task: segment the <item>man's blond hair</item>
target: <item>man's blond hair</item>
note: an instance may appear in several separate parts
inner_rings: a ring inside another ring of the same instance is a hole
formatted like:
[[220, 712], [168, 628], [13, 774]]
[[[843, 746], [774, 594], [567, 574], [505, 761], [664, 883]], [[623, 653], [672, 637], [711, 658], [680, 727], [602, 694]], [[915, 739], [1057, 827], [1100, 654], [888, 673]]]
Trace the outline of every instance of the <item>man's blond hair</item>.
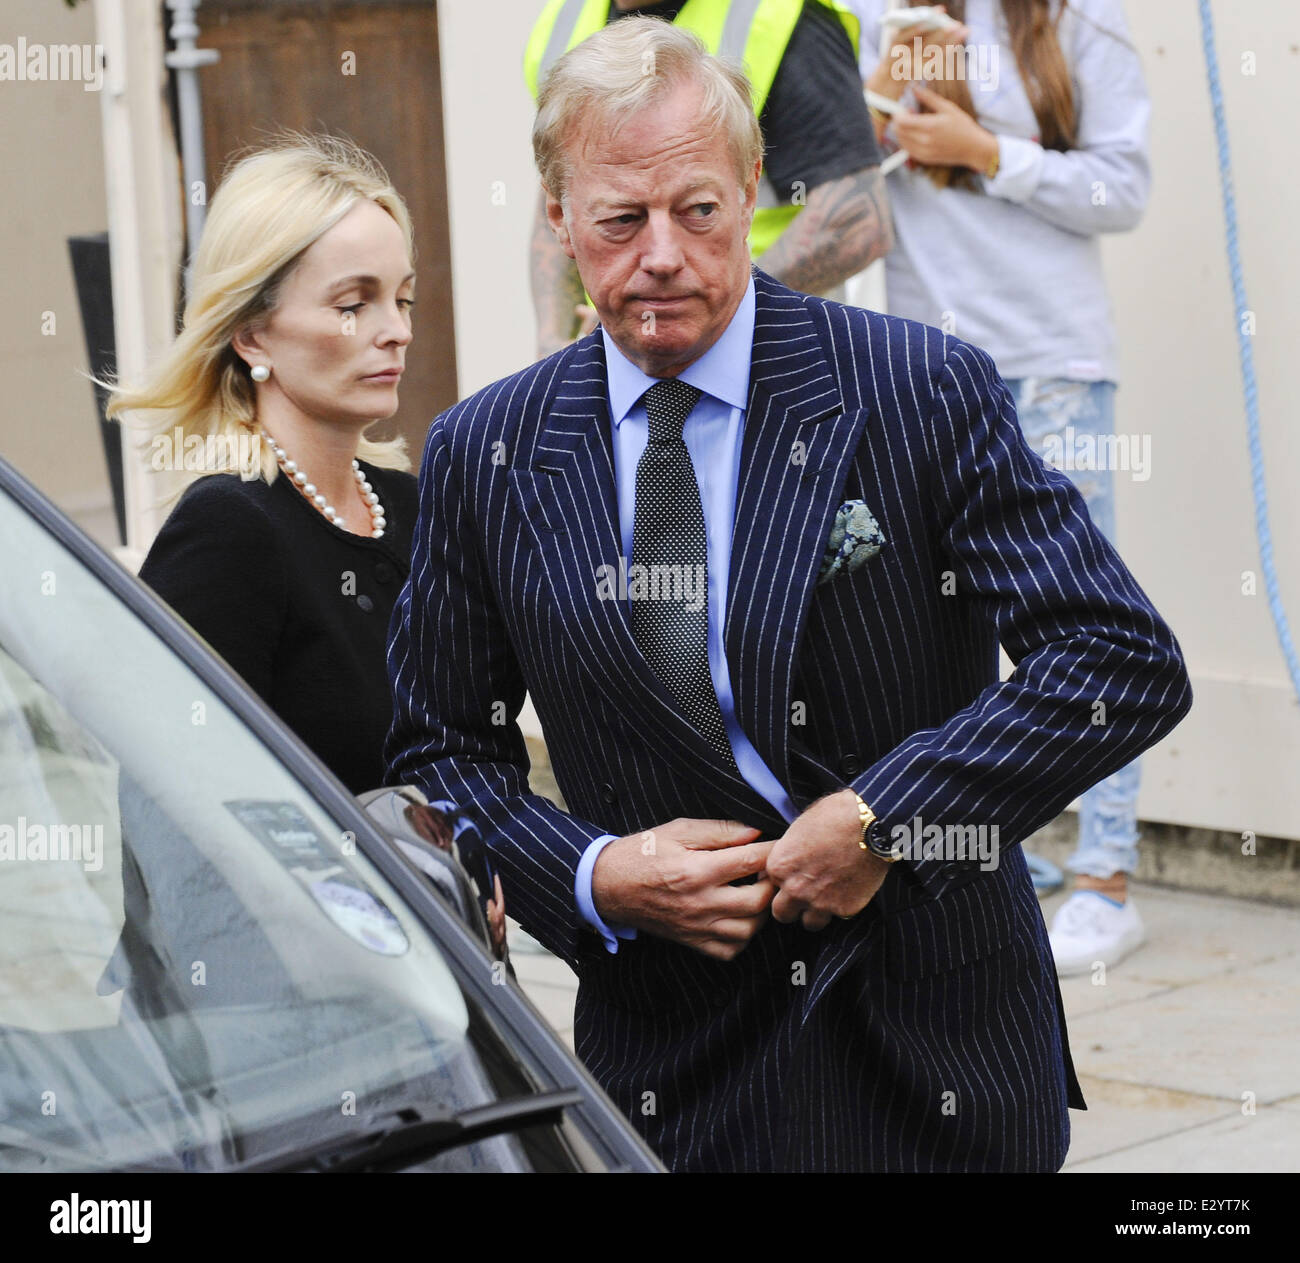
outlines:
[[739, 184], [745, 189], [763, 152], [762, 135], [754, 112], [751, 86], [742, 69], [728, 60], [712, 56], [695, 33], [657, 18], [632, 17], [613, 22], [560, 57], [546, 77], [540, 91], [532, 138], [535, 158], [543, 184], [552, 196], [564, 203], [571, 167], [567, 151], [577, 126], [608, 126], [611, 130], [684, 84], [697, 84], [702, 93], [701, 116], [711, 129], [720, 129], [727, 138]]

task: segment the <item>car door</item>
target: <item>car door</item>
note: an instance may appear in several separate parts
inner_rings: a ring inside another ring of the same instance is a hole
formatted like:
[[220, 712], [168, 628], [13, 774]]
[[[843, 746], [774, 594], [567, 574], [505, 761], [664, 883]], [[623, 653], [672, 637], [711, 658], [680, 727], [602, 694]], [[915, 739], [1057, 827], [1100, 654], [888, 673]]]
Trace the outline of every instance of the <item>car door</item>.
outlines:
[[381, 795], [385, 831], [247, 688], [142, 586], [85, 538], [12, 470], [0, 463], [0, 1162], [0, 1170], [222, 1169], [655, 1170], [659, 1164], [486, 949], [474, 891], [456, 860], [402, 829], [403, 801]]

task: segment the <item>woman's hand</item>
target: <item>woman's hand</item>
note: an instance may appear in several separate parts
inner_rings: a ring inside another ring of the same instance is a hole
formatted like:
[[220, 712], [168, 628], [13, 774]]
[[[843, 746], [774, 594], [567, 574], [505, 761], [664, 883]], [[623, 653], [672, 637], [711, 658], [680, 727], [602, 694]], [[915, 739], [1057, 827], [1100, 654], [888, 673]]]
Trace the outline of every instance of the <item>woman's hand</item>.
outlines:
[[997, 137], [957, 105], [917, 82], [912, 85], [914, 93], [927, 112], [904, 111], [894, 116], [891, 122], [894, 138], [914, 161], [923, 165], [962, 166], [985, 172], [998, 150]]
[[499, 874], [494, 874], [494, 883], [495, 897], [487, 902], [486, 907], [487, 921], [496, 959], [505, 959], [507, 938], [507, 931], [505, 915], [504, 895]]
[[[873, 71], [867, 86], [872, 90], [895, 99], [900, 97], [908, 82], [920, 78], [921, 67], [913, 65], [913, 55], [917, 38], [921, 41], [921, 55], [924, 60], [926, 47], [965, 43], [969, 35], [969, 28], [963, 24], [946, 30], [927, 31], [918, 25], [897, 31], [890, 46]], [[937, 10], [946, 11], [945, 5], [936, 5]]]

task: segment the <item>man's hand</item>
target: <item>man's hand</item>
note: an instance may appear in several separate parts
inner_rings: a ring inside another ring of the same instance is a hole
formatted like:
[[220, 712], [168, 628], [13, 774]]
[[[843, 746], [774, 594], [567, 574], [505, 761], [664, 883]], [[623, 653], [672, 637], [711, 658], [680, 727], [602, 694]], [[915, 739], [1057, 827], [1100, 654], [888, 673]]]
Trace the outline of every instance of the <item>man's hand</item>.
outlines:
[[643, 832], [618, 839], [603, 848], [592, 871], [592, 900], [602, 920], [628, 925], [657, 936], [675, 941], [716, 959], [733, 960], [765, 922], [776, 885], [764, 876], [754, 884], [736, 887], [727, 884], [736, 879], [762, 873], [773, 842], [754, 842], [760, 831], [733, 821], [680, 818]]
[[494, 874], [494, 897], [487, 902], [485, 911], [495, 957], [499, 960], [505, 959], [507, 948], [507, 929], [504, 896], [499, 874]]
[[847, 918], [861, 912], [883, 883], [891, 865], [859, 847], [862, 830], [854, 793], [846, 789], [820, 799], [805, 810], [773, 845], [767, 863], [767, 875], [780, 888], [770, 908], [774, 917], [785, 924], [800, 920], [805, 929], [815, 932], [825, 928], [834, 917]]

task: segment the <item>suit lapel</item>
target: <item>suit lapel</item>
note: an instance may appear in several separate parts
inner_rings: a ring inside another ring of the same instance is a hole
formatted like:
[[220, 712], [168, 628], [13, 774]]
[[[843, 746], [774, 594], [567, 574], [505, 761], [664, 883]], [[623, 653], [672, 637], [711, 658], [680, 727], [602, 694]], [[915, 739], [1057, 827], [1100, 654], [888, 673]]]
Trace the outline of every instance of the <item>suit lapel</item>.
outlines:
[[[738, 722], [780, 783], [791, 786], [790, 732], [794, 665], [811, 595], [866, 412], [844, 413], [837, 382], [802, 297], [757, 272], [755, 334], [733, 534], [724, 637]], [[714, 797], [721, 797], [735, 817], [775, 835], [785, 830], [781, 815], [717, 754], [685, 718], [636, 646], [625, 601], [600, 594], [601, 566], [616, 577], [621, 551], [603, 342], [598, 331], [580, 341], [565, 365], [547, 415], [542, 419], [530, 466], [510, 471], [511, 490], [532, 526], [566, 633], [611, 703], [654, 750]]]
[[619, 599], [618, 572], [621, 549], [603, 344], [598, 331], [579, 342], [564, 368], [553, 401], [541, 424], [529, 467], [509, 471], [512, 494], [532, 527], [567, 636], [606, 698], [647, 745], [715, 799], [719, 797], [734, 817], [775, 836], [784, 830], [784, 820], [708, 743], [686, 719], [642, 655], [633, 636], [625, 599]]
[[799, 717], [792, 712], [792, 681], [807, 610], [848, 472], [867, 414], [861, 411], [845, 413], [836, 379], [803, 298], [761, 273], [756, 273], [756, 319], [749, 399], [745, 422], [733, 537], [724, 637], [738, 720], [765, 763], [785, 786], [791, 784], [789, 730]]

